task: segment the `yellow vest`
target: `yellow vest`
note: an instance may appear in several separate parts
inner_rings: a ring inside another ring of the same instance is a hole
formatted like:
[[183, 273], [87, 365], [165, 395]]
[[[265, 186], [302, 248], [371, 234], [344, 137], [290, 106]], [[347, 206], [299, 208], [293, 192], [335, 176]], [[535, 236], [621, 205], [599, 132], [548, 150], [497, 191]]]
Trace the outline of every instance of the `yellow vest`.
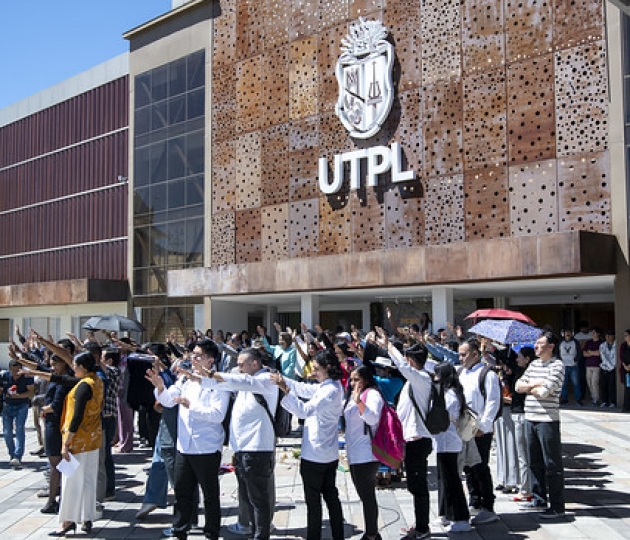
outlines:
[[72, 441], [70, 448], [70, 452], [75, 454], [100, 449], [102, 442], [102, 432], [101, 415], [103, 400], [104, 389], [102, 380], [94, 373], [90, 373], [80, 381], [67, 395], [64, 404], [61, 424], [62, 428], [61, 432], [65, 442], [74, 413], [76, 403], [75, 398], [76, 391], [80, 384], [86, 383], [92, 388], [92, 397], [87, 403], [82, 421]]

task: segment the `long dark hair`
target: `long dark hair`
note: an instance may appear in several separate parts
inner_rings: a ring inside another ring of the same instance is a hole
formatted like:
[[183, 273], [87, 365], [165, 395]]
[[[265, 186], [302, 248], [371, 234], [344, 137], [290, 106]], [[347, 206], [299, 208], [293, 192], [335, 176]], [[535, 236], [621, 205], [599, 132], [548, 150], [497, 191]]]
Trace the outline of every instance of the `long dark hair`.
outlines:
[[372, 371], [367, 365], [363, 364], [353, 370], [352, 373], [356, 373], [362, 379], [366, 382], [365, 389], [374, 388], [380, 391], [378, 384], [375, 379]]
[[458, 374], [453, 366], [447, 362], [443, 362], [435, 366], [434, 370], [437, 382], [441, 383], [445, 392], [450, 389], [453, 389], [457, 397], [460, 404], [460, 415], [466, 406], [466, 402], [463, 388], [459, 380]]
[[317, 351], [315, 358], [315, 362], [327, 372], [329, 378], [333, 380], [341, 380], [343, 373], [338, 358], [332, 351], [326, 350]]

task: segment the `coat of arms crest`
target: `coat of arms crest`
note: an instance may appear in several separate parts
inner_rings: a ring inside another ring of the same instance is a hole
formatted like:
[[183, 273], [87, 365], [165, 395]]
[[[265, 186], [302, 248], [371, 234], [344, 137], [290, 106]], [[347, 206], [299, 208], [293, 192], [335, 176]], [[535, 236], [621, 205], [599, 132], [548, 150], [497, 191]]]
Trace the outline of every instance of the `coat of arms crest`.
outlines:
[[379, 21], [366, 21], [360, 17], [359, 22], [350, 26], [350, 32], [342, 42], [342, 54], [337, 61], [336, 74], [339, 86], [339, 96], [336, 106], [336, 114], [353, 138], [367, 139], [377, 133], [390, 112], [393, 101], [393, 92], [392, 71], [394, 56], [394, 48], [386, 39], [389, 30]]

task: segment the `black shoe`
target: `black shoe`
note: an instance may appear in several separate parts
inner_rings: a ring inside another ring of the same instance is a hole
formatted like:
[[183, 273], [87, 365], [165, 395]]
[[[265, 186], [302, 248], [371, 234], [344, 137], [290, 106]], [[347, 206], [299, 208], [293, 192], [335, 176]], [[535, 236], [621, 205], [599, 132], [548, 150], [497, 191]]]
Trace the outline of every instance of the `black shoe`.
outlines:
[[44, 514], [57, 514], [59, 510], [59, 506], [57, 502], [48, 502], [44, 507], [40, 509], [40, 512]]
[[61, 537], [66, 536], [68, 532], [72, 531], [74, 533], [76, 530], [76, 523], [72, 522], [71, 524], [66, 527], [65, 527], [59, 531], [55, 531], [48, 533], [48, 536], [55, 537]]
[[93, 527], [93, 525], [92, 521], [87, 521], [85, 522], [84, 522], [81, 528], [82, 531], [86, 533], [90, 533]]

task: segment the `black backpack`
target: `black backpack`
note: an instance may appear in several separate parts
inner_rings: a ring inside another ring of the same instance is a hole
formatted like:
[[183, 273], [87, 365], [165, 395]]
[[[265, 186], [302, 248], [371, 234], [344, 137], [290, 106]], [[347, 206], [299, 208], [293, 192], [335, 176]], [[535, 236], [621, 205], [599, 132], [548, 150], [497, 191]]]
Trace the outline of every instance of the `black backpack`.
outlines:
[[291, 414], [285, 409], [281, 405], [282, 398], [284, 397], [284, 392], [278, 388], [278, 397], [276, 410], [274, 417], [272, 415], [267, 402], [261, 394], [254, 394], [256, 401], [263, 406], [269, 417], [272, 423], [276, 437], [282, 438], [288, 436], [291, 431]]
[[222, 422], [222, 426], [224, 430], [224, 437], [223, 446], [228, 446], [229, 445], [231, 417], [235, 399], [236, 399], [236, 392], [230, 392], [229, 400], [228, 405], [224, 418]]
[[411, 384], [409, 384], [409, 396], [413, 404], [423, 421], [427, 429], [432, 435], [436, 435], [445, 431], [449, 428], [450, 422], [450, 416], [446, 407], [444, 392], [443, 386], [440, 383], [432, 382], [427, 415], [424, 417], [415, 399]]

